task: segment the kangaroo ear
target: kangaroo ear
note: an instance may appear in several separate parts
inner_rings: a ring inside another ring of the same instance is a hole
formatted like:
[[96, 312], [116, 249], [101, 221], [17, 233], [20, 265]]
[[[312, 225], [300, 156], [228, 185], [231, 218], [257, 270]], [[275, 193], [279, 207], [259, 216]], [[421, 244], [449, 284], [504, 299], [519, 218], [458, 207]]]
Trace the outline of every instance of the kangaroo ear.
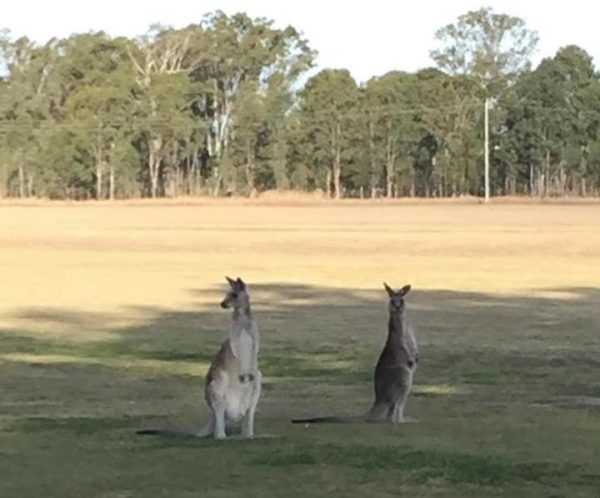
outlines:
[[231, 288], [234, 289], [236, 285], [236, 281], [232, 279], [231, 278], [226, 276], [227, 277], [225, 277]]
[[405, 285], [399, 292], [400, 295], [403, 296], [404, 296], [409, 293], [411, 289], [411, 285]]
[[384, 282], [383, 285], [387, 292], [390, 297], [394, 296], [396, 294], [393, 289], [389, 286], [388, 285], [388, 284]]
[[244, 290], [246, 289], [246, 285], [239, 276], [236, 281], [237, 285], [239, 289], [240, 290]]

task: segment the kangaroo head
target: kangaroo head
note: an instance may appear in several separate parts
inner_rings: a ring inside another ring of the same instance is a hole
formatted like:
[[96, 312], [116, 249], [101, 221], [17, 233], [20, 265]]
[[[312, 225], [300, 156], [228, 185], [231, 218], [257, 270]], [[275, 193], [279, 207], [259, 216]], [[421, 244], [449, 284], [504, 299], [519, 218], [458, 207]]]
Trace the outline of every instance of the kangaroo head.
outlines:
[[221, 303], [221, 307], [225, 309], [230, 308], [238, 309], [248, 307], [249, 299], [245, 283], [238, 277], [236, 280], [226, 277], [230, 287], [223, 300]]
[[411, 285], [406, 285], [397, 291], [394, 290], [384, 282], [384, 286], [390, 298], [389, 303], [389, 311], [397, 313], [404, 309], [404, 297], [408, 294], [411, 289]]

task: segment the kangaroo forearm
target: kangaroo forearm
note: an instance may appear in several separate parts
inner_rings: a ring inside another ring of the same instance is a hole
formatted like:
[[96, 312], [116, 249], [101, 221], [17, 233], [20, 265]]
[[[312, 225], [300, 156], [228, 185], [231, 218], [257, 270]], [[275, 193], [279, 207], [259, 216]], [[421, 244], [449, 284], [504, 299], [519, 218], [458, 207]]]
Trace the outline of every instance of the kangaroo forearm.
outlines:
[[258, 368], [258, 353], [260, 345], [260, 338], [257, 327], [253, 325], [250, 335], [252, 339], [251, 349], [250, 352], [248, 365], [251, 373], [257, 372]]
[[409, 365], [413, 363], [419, 363], [419, 354], [415, 343], [408, 343], [410, 344], [405, 344], [401, 347], [404, 354]]

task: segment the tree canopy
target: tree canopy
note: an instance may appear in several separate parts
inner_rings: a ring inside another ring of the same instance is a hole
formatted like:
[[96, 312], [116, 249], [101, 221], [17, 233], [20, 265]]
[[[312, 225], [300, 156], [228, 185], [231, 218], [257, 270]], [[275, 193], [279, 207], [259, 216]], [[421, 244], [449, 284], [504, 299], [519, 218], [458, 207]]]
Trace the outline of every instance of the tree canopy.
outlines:
[[483, 187], [483, 101], [491, 98], [491, 186], [493, 194], [566, 195], [598, 195], [600, 191], [600, 77], [589, 54], [581, 47], [567, 45], [532, 69], [530, 58], [539, 37], [521, 19], [485, 9], [467, 13], [437, 31], [431, 54], [436, 66], [411, 73], [395, 69], [359, 84], [346, 69], [325, 69], [306, 79], [306, 72], [313, 67], [316, 53], [302, 34], [291, 26], [280, 28], [268, 19], [214, 12], [181, 30], [157, 25], [138, 38], [111, 37], [102, 32], [77, 34], [65, 39], [53, 39], [42, 45], [0, 30], [0, 196], [75, 199], [104, 199], [192, 195], [251, 195], [268, 189], [321, 190], [332, 198], [367, 196], [372, 197], [481, 195]]

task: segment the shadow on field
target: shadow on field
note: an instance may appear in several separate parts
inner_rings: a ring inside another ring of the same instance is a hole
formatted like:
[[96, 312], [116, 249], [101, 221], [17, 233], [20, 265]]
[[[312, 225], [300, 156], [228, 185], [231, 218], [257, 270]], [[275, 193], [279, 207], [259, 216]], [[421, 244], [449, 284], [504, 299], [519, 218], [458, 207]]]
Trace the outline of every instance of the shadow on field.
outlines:
[[[381, 472], [403, 465], [407, 482], [425, 483], [430, 479], [487, 486], [526, 481], [549, 487], [559, 480], [583, 487], [600, 485], [597, 469], [588, 471], [583, 463], [597, 443], [579, 425], [589, 422], [560, 415], [565, 407], [597, 416], [600, 382], [597, 374], [600, 363], [600, 289], [588, 288], [555, 289], [533, 297], [504, 296], [440, 290], [412, 291], [406, 303], [417, 330], [422, 356], [408, 410], [423, 422], [398, 434], [387, 428], [328, 429], [332, 433], [290, 427], [288, 417], [332, 413], [361, 413], [372, 400], [372, 371], [386, 336], [387, 305], [386, 292], [272, 284], [250, 286], [253, 307], [262, 332], [261, 369], [266, 379], [257, 430], [263, 424], [292, 438], [283, 447], [264, 442], [245, 453], [241, 464], [257, 469], [331, 464], [357, 472]], [[196, 425], [207, 416], [202, 396], [203, 376], [224, 335], [230, 314], [217, 307], [224, 288], [191, 291], [191, 301], [214, 301], [214, 306], [197, 310], [130, 309], [123, 312], [147, 317], [141, 324], [127, 327], [114, 326], [115, 318], [73, 310], [30, 309], [21, 311], [17, 317], [63, 331], [60, 338], [25, 329], [0, 329], [0, 437], [22, 437], [27, 442], [32, 435], [54, 434], [58, 440], [101, 436], [133, 448], [141, 443], [133, 438], [133, 429], [154, 424]], [[142, 443], [160, 451], [192, 451], [191, 443], [155, 441]], [[528, 463], [527, 445], [539, 444], [555, 456]], [[537, 442], [527, 442], [541, 422], [549, 433]], [[575, 429], [581, 434], [578, 448], [566, 450]], [[91, 339], [93, 330], [109, 331], [108, 339]], [[563, 461], [569, 450], [574, 452], [575, 463]], [[197, 455], [189, 454], [191, 466]], [[344, 433], [348, 439], [334, 439]]]
[[[600, 397], [600, 384], [589, 375], [600, 366], [597, 352], [600, 347], [600, 289], [571, 288], [548, 291], [540, 297], [502, 296], [440, 290], [415, 291], [410, 294], [407, 306], [417, 329], [423, 361], [418, 373], [415, 396], [477, 396], [481, 401], [500, 402], [505, 396], [532, 403], [565, 396]], [[0, 403], [0, 414], [19, 413], [19, 408], [57, 402], [72, 414], [77, 412], [68, 401], [72, 396], [75, 406], [86, 412], [79, 395], [92, 392], [95, 400], [115, 402], [112, 392], [131, 404], [127, 412], [151, 415], [153, 410], [136, 409], [145, 396], [151, 397], [152, 406], [181, 397], [198, 401], [202, 376], [213, 357], [225, 332], [230, 313], [218, 308], [221, 289], [191, 290], [192, 298], [214, 299], [214, 307], [195, 312], [136, 308], [131, 310], [148, 318], [143, 323], [130, 327], [112, 328], [109, 340], [86, 340], [86, 331], [103, 328], [111, 321], [100, 315], [71, 310], [33, 309], [20, 311], [18, 318], [42, 323], [64, 331], [59, 340], [25, 330], [0, 330], [0, 387], [11, 394]], [[387, 323], [387, 301], [384, 292], [273, 284], [250, 286], [253, 307], [262, 333], [261, 364], [267, 391], [286, 383], [306, 384], [299, 396], [336, 391], [332, 386], [362, 386], [363, 405], [370, 399], [372, 370], [385, 339]], [[165, 406], [157, 414], [174, 413]], [[285, 404], [293, 406], [293, 393]]]

